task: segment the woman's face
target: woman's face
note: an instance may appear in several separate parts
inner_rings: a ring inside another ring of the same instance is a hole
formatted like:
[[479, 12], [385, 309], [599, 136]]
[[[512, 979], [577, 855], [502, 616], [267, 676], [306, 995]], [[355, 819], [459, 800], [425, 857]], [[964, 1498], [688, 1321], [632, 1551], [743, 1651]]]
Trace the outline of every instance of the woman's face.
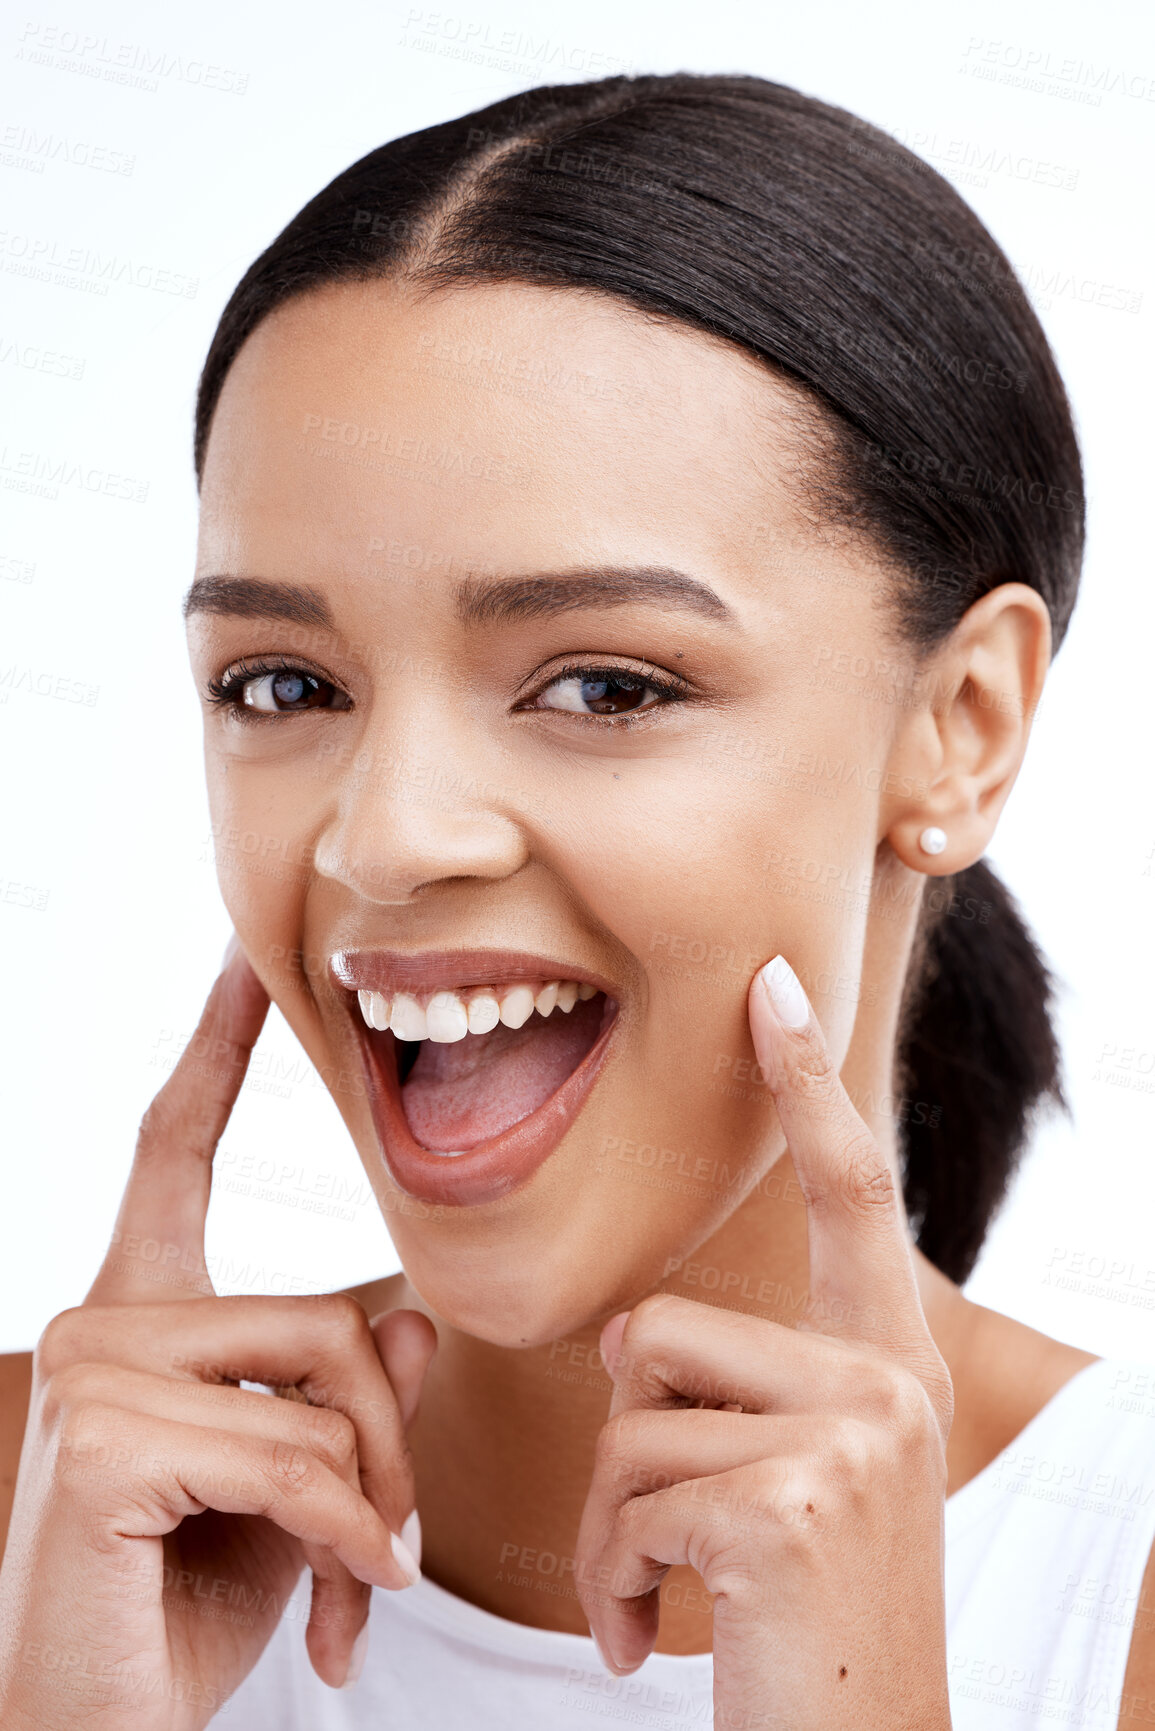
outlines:
[[[878, 843], [919, 794], [900, 766], [903, 705], [869, 700], [871, 675], [892, 681], [908, 663], [888, 629], [883, 574], [866, 549], [807, 520], [795, 484], [805, 443], [793, 397], [739, 350], [592, 294], [521, 286], [467, 287], [426, 298], [377, 282], [327, 289], [280, 308], [246, 342], [223, 387], [206, 464], [190, 640], [204, 710], [208, 779], [223, 896], [252, 963], [333, 1091], [416, 1290], [448, 1322], [499, 1344], [547, 1342], [634, 1301], [742, 1207], [784, 1151], [774, 1112], [754, 1067], [745, 999], [755, 969], [782, 951], [808, 988], [837, 1059], [846, 1056], [859, 1004], [870, 883]], [[445, 1033], [486, 1018], [486, 986], [516, 1022], [519, 983], [533, 994], [555, 979], [599, 990], [514, 1027], [407, 1045], [365, 1024], [356, 989], [438, 1002], [432, 1024]]]

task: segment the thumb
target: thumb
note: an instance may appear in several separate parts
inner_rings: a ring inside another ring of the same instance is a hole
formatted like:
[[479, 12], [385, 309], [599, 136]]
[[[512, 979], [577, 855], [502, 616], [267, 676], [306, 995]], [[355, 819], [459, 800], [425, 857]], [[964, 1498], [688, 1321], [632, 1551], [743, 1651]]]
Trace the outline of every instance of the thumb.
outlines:
[[407, 1431], [416, 1417], [423, 1381], [438, 1344], [436, 1329], [428, 1317], [416, 1310], [400, 1309], [379, 1315], [370, 1321], [370, 1329], [398, 1405], [403, 1427]]

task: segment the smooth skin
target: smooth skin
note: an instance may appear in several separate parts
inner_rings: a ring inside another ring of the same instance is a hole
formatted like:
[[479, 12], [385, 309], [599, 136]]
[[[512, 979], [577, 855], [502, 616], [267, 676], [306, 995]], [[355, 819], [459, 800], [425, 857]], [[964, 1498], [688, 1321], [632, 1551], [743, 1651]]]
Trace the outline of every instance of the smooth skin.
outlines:
[[[305, 587], [329, 609], [325, 626], [206, 611], [189, 618], [198, 688], [245, 660], [281, 655], [329, 682], [342, 706], [245, 722], [206, 701], [206, 758], [222, 889], [242, 946], [211, 998], [200, 1043], [147, 1118], [113, 1250], [87, 1303], [52, 1323], [38, 1347], [26, 1461], [3, 1575], [5, 1725], [76, 1725], [77, 1697], [42, 1659], [52, 1642], [197, 1685], [135, 1710], [134, 1725], [200, 1725], [250, 1666], [266, 1634], [181, 1615], [159, 1561], [193, 1542], [184, 1515], [215, 1509], [202, 1564], [284, 1598], [304, 1565], [318, 1583], [307, 1641], [320, 1676], [341, 1682], [364, 1616], [365, 1582], [401, 1586], [389, 1536], [419, 1507], [425, 1571], [451, 1591], [515, 1621], [593, 1633], [617, 1670], [659, 1651], [715, 1651], [717, 1723], [946, 1727], [941, 1500], [980, 1470], [1091, 1356], [973, 1305], [911, 1247], [901, 1208], [892, 1062], [900, 997], [924, 876], [952, 873], [983, 854], [1020, 765], [1051, 652], [1046, 609], [1032, 589], [1008, 582], [971, 608], [947, 642], [919, 662], [891, 629], [887, 574], [870, 548], [811, 512], [798, 485], [811, 429], [795, 396], [727, 345], [589, 295], [506, 286], [428, 295], [377, 283], [324, 291], [281, 309], [256, 330], [228, 376], [208, 450], [197, 570]], [[358, 1076], [353, 1026], [323, 963], [341, 945], [448, 948], [479, 943], [543, 950], [620, 982], [615, 1050], [574, 1126], [534, 1178], [499, 1204], [433, 1211], [403, 1196], [384, 1167]], [[212, 1154], [269, 993], [330, 1082], [407, 1271], [329, 1301], [212, 1297], [201, 1244]], [[559, 573], [549, 587], [609, 566], [677, 568], [712, 586], [732, 618], [694, 616], [650, 595], [462, 621], [460, 585]], [[658, 669], [689, 689], [624, 726], [556, 708], [560, 670], [577, 661]], [[801, 1031], [779, 1027], [755, 973], [781, 952], [814, 1006]], [[1155, 1644], [1138, 1617], [1120, 1725], [1155, 1687]], [[160, 1290], [131, 1252], [136, 1233], [173, 1245], [178, 1284]], [[572, 1561], [572, 1591], [541, 1590], [532, 1566], [501, 1567], [511, 1550]], [[643, 1145], [679, 1156], [663, 1186], [635, 1158]], [[313, 1406], [230, 1386], [242, 1380], [294, 1386]], [[522, 390], [496, 389], [492, 356], [516, 357]], [[927, 823], [949, 835], [943, 856], [917, 850]], [[90, 1450], [112, 1440], [120, 1451], [112, 1477]], [[29, 1372], [20, 1356], [6, 1368], [14, 1395]], [[148, 1591], [111, 1594], [127, 1569]]]

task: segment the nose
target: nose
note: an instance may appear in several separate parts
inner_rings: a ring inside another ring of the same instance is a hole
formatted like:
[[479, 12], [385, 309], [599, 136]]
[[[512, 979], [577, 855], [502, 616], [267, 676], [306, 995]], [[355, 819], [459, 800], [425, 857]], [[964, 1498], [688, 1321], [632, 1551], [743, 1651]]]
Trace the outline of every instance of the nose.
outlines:
[[504, 786], [487, 777], [465, 753], [449, 751], [443, 736], [436, 751], [408, 749], [402, 756], [368, 742], [351, 763], [336, 770], [335, 808], [317, 840], [313, 858], [316, 872], [349, 888], [361, 898], [380, 905], [405, 905], [430, 886], [455, 880], [500, 880], [517, 872], [529, 857], [529, 846], [516, 788]]

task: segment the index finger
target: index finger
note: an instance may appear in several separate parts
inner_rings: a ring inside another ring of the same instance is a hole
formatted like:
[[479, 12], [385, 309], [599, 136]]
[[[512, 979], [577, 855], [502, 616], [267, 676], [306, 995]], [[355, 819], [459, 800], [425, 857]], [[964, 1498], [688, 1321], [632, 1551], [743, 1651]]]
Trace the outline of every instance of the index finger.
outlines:
[[749, 1017], [758, 1061], [772, 1092], [806, 1206], [809, 1256], [809, 1301], [803, 1326], [895, 1348], [926, 1339], [927, 1332], [907, 1237], [905, 1213], [895, 1171], [853, 1105], [827, 1050], [824, 1035], [800, 982], [783, 957], [777, 956], [754, 976], [749, 995]]
[[269, 1006], [268, 996], [234, 937], [194, 1033], [172, 1073], [147, 1110], [141, 1124], [132, 1165], [106, 1256], [85, 1302], [128, 1303], [212, 1295], [213, 1289], [205, 1262], [204, 1227], [209, 1203], [214, 1152], [234, 1105]]

